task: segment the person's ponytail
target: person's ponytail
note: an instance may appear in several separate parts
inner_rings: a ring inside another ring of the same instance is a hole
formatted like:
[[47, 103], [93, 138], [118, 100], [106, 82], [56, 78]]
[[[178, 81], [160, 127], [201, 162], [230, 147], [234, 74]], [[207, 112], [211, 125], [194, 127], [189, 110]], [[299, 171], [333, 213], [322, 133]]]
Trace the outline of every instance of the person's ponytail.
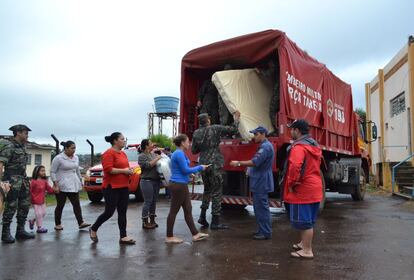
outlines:
[[75, 143], [73, 141], [69, 140], [67, 141], [63, 141], [59, 144], [61, 145], [65, 148], [63, 149], [67, 149], [69, 148], [73, 145], [75, 145]]
[[114, 143], [122, 134], [119, 132], [115, 132], [108, 136], [105, 136], [105, 141], [111, 144], [112, 145], [114, 145]]

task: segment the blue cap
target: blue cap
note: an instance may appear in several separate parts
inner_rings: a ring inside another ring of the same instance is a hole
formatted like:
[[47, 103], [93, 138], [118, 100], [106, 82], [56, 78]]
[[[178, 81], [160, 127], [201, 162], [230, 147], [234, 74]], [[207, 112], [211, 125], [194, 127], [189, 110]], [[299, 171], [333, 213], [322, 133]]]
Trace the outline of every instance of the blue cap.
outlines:
[[262, 126], [258, 126], [258, 127], [250, 131], [249, 132], [253, 134], [257, 133], [261, 133], [266, 135], [268, 134], [268, 130], [264, 127]]
[[287, 127], [290, 128], [295, 128], [299, 129], [299, 131], [303, 134], [308, 134], [309, 132], [309, 125], [307, 121], [303, 119], [298, 119], [294, 121], [290, 124], [287, 124]]

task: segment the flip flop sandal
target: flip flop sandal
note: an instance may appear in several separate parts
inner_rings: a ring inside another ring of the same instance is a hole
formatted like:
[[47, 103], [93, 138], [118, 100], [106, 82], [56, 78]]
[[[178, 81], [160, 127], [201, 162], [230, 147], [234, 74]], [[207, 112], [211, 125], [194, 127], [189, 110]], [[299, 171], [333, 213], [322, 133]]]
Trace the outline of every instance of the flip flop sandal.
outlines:
[[98, 237], [96, 236], [92, 236], [91, 231], [92, 231], [90, 227], [89, 229], [89, 235], [91, 240], [95, 243], [99, 242], [98, 241]]
[[312, 259], [315, 257], [311, 256], [306, 256], [299, 254], [301, 253], [295, 252], [291, 252], [291, 257], [301, 259]]
[[87, 223], [81, 223], [83, 224], [79, 225], [79, 229], [87, 228], [88, 227], [92, 225]]
[[193, 238], [192, 240], [193, 242], [197, 242], [205, 239], [210, 235], [201, 233], [198, 238]]
[[57, 231], [62, 231], [63, 229], [63, 227], [61, 226], [56, 226], [53, 228]]
[[120, 244], [131, 245], [135, 245], [136, 243], [136, 241], [132, 239], [126, 240], [124, 240], [120, 239], [119, 242]]
[[293, 249], [298, 250], [302, 250], [303, 248], [298, 244], [293, 244], [292, 247]]
[[165, 243], [170, 244], [179, 244], [183, 243], [183, 240], [178, 238], [171, 240], [165, 240]]

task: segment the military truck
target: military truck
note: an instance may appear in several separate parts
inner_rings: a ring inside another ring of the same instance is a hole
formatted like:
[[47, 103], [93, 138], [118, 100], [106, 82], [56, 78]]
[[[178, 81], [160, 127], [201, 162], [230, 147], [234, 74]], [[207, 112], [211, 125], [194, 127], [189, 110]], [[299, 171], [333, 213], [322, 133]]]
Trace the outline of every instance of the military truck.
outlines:
[[[277, 113], [273, 116], [278, 133], [268, 138], [273, 145], [276, 153], [273, 169], [276, 192], [270, 196], [276, 198], [281, 191], [278, 182], [287, 154], [286, 149], [292, 141], [286, 125], [297, 119], [306, 119], [310, 125], [310, 133], [319, 143], [323, 151], [323, 159], [321, 167], [325, 190], [335, 192], [350, 194], [354, 200], [363, 201], [368, 181], [370, 160], [363, 143], [375, 140], [366, 138], [366, 129], [372, 129], [375, 136], [376, 126], [372, 123], [367, 124], [354, 113], [351, 86], [334, 75], [325, 65], [309, 55], [291, 40], [284, 32], [277, 30], [267, 30], [218, 42], [192, 50], [183, 57], [181, 68], [181, 88], [180, 121], [179, 132], [187, 134], [190, 138], [198, 127], [197, 110], [197, 93], [203, 82], [228, 64], [234, 69], [260, 68], [272, 61], [278, 68], [274, 78], [278, 83], [278, 91], [280, 103]], [[223, 200], [223, 204], [246, 205], [252, 204], [245, 168], [229, 166], [230, 160], [250, 160], [257, 149], [257, 144], [245, 139], [237, 138], [222, 139], [220, 148], [225, 158]], [[277, 199], [270, 200], [270, 205], [276, 207], [280, 205]], [[193, 163], [197, 162], [198, 155], [189, 155]], [[201, 199], [201, 193], [193, 193], [193, 199]]]

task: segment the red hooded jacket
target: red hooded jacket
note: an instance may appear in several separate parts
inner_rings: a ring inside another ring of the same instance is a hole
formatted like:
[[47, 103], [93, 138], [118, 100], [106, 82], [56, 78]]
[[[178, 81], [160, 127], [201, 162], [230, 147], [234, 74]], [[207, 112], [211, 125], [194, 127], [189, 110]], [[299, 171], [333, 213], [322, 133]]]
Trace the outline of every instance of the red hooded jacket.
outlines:
[[321, 171], [320, 167], [322, 155], [322, 150], [314, 139], [307, 135], [295, 141], [288, 150], [288, 155], [287, 164], [283, 178], [284, 190], [284, 200], [286, 203], [299, 204], [307, 204], [319, 202], [323, 199]]

